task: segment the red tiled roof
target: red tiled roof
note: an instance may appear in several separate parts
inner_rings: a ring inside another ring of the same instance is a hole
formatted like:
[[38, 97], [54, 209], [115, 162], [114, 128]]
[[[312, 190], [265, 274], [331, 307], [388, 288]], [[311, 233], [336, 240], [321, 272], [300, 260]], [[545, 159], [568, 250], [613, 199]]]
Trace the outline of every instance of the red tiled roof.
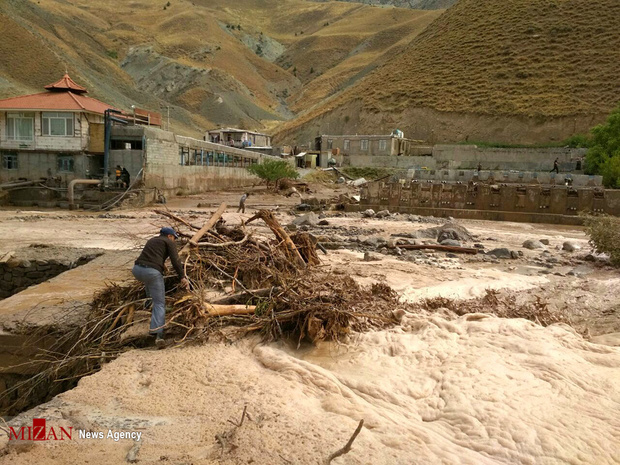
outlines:
[[66, 73], [61, 80], [44, 87], [49, 91], [41, 93], [21, 96], [0, 100], [0, 110], [28, 110], [32, 111], [39, 110], [62, 111], [81, 111], [100, 114], [103, 114], [106, 109], [113, 107], [96, 99], [81, 95], [87, 92], [86, 88], [75, 83]]
[[69, 91], [63, 92], [46, 92], [16, 97], [0, 100], [0, 110], [28, 110], [32, 111], [37, 110], [64, 111], [83, 111], [92, 113], [103, 114], [106, 109], [114, 107], [96, 99], [77, 94]]
[[60, 80], [54, 83], [45, 86], [44, 88], [53, 91], [72, 91], [77, 94], [87, 93], [87, 89], [84, 87], [79, 85], [72, 80], [68, 74], [65, 74]]

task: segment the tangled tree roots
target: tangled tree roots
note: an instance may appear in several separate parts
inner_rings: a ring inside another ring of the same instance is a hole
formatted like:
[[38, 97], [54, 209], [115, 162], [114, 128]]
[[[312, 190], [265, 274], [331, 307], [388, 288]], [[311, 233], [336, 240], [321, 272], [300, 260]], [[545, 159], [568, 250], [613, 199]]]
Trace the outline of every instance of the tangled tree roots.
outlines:
[[[303, 232], [291, 237], [279, 224], [271, 211], [261, 211], [253, 219], [263, 219], [275, 235], [275, 239], [257, 239], [242, 226], [232, 228], [220, 223], [201, 237], [195, 232], [202, 229], [168, 212], [159, 212], [176, 221], [178, 229], [191, 230], [181, 234], [196, 241], [196, 246], [187, 247], [189, 254], [181, 256], [191, 287], [190, 292], [175, 285], [176, 277], [166, 277], [166, 335], [178, 341], [203, 340], [215, 335], [229, 340], [258, 333], [264, 341], [287, 339], [297, 342], [328, 340], [343, 341], [351, 332], [386, 327], [397, 323], [392, 312], [400, 306], [397, 295], [386, 286], [374, 285], [364, 289], [349, 277], [328, 274], [318, 266], [320, 262], [313, 237]], [[17, 388], [22, 397], [54, 380], [75, 379], [97, 371], [103, 364], [130, 348], [143, 345], [148, 341], [146, 326], [150, 318], [150, 304], [143, 284], [135, 281], [127, 285], [112, 284], [94, 296], [90, 313], [83, 325], [63, 334], [53, 346], [31, 363], [41, 365], [40, 373]], [[133, 326], [142, 323], [139, 337], [128, 337]]]

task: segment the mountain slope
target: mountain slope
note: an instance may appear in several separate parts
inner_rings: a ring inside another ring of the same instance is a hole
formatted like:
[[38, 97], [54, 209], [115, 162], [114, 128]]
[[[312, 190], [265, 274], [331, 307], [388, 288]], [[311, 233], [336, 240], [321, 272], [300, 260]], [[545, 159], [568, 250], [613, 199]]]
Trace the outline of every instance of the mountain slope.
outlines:
[[[392, 6], [401, 8], [422, 9], [428, 10], [439, 9], [443, 9], [451, 7], [458, 0], [340, 0], [342, 1], [360, 3], [378, 6]], [[328, 0], [312, 0], [319, 2], [330, 1]]]
[[[0, 31], [5, 39], [0, 42], [0, 98], [27, 92], [39, 92], [42, 86], [57, 79], [67, 70], [75, 80], [88, 87], [91, 95], [113, 105], [128, 108], [133, 104], [156, 110], [170, 111], [173, 130], [199, 137], [206, 128], [220, 124], [260, 129], [291, 117], [297, 112], [319, 103], [342, 85], [355, 82], [364, 67], [376, 67], [393, 46], [407, 44], [441, 13], [402, 10], [397, 14], [362, 5], [342, 2], [316, 3], [303, 0], [239, 0], [233, 4], [222, 0], [180, 0], [158, 3], [147, 0], [134, 0], [130, 2], [78, 0], [5, 0], [0, 18]], [[398, 35], [380, 36], [383, 30], [398, 30]], [[325, 81], [326, 74], [330, 76], [329, 86]], [[378, 38], [374, 46], [367, 45]]]
[[[283, 127], [280, 136], [304, 133], [303, 139], [312, 131], [321, 131], [321, 124], [361, 111], [349, 128], [341, 128], [349, 132], [375, 132], [383, 126], [396, 126], [417, 137], [429, 139], [457, 140], [461, 138], [498, 135], [501, 139], [519, 141], [526, 137], [539, 142], [561, 137], [586, 128], [603, 117], [620, 99], [620, 3], [615, 0], [513, 0], [508, 3], [502, 0], [460, 0], [408, 45], [404, 52], [328, 102]], [[542, 123], [554, 121], [560, 126], [550, 134], [532, 134]], [[511, 118], [523, 127], [510, 134], [501, 134], [500, 127], [508, 124]], [[482, 128], [468, 127], [467, 118], [479, 121]], [[455, 126], [463, 128], [453, 132], [442, 126]], [[495, 133], [487, 131], [489, 124], [496, 124]], [[430, 117], [434, 122], [434, 128], [426, 124]]]

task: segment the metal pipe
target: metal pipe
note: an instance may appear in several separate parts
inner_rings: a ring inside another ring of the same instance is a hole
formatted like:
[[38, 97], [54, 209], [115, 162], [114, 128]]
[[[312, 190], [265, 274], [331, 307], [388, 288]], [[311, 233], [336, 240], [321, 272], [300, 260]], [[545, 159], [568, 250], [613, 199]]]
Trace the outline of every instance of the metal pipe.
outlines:
[[21, 187], [33, 185], [38, 181], [23, 181], [21, 182], [17, 182], [0, 184], [0, 189], [9, 189], [15, 187]]
[[68, 195], [69, 209], [73, 210], [75, 208], [74, 201], [74, 189], [75, 185], [80, 184], [97, 185], [101, 183], [101, 180], [83, 179], [75, 179], [69, 182], [68, 189]]
[[[103, 166], [104, 170], [103, 181], [104, 189], [107, 189], [109, 184], [109, 160], [110, 140], [111, 124], [109, 108], [104, 111], [104, 157]], [[70, 209], [72, 204], [70, 200]], [[69, 191], [72, 192], [72, 190]]]

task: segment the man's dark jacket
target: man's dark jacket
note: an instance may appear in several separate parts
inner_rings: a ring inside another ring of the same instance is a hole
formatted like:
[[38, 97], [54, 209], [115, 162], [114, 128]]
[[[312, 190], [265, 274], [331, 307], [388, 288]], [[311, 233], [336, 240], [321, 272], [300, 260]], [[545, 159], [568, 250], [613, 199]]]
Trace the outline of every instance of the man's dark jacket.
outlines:
[[175, 243], [166, 236], [161, 235], [148, 240], [142, 252], [136, 261], [136, 264], [153, 268], [159, 271], [163, 274], [165, 269], [164, 263], [169, 256], [171, 261], [179, 277], [183, 277], [185, 275], [182, 264], [179, 258]]

